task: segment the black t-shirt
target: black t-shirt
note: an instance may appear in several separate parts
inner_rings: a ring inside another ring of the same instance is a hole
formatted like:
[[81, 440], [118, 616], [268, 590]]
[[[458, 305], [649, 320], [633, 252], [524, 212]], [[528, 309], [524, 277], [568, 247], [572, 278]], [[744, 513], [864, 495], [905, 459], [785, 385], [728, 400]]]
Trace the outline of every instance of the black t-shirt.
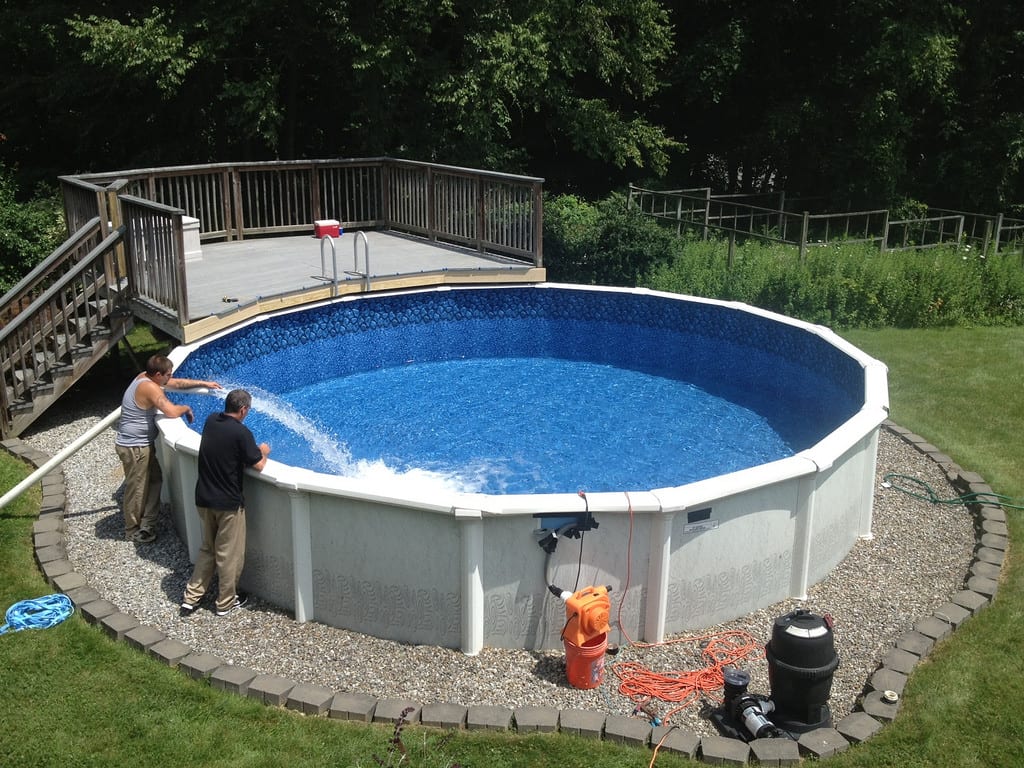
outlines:
[[204, 424], [198, 458], [198, 478], [195, 491], [195, 504], [199, 506], [225, 510], [237, 508], [244, 505], [242, 487], [244, 467], [257, 464], [263, 457], [250, 430], [239, 421], [225, 413], [211, 413]]

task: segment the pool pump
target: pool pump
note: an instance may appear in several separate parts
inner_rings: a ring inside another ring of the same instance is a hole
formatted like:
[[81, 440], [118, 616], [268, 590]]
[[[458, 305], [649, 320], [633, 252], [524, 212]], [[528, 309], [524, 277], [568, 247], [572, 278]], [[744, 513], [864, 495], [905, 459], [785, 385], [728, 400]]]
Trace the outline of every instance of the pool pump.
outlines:
[[722, 734], [747, 741], [759, 738], [798, 737], [795, 735], [831, 725], [831, 712], [827, 703], [831, 689], [833, 674], [840, 661], [835, 652], [831, 618], [818, 616], [806, 610], [799, 609], [775, 619], [771, 640], [765, 646], [771, 695], [767, 697], [748, 692], [750, 674], [734, 667], [723, 668], [723, 706], [712, 714], [712, 720]]
[[[768, 698], [752, 694], [747, 691], [750, 680], [750, 673], [731, 667], [723, 668], [724, 689], [723, 714], [730, 722], [731, 729], [735, 730], [735, 725], [742, 725], [751, 738], [776, 738], [783, 735], [780, 731], [766, 716], [774, 710], [774, 703]], [[743, 734], [735, 734], [746, 740]], [[723, 728], [724, 723], [718, 727]]]

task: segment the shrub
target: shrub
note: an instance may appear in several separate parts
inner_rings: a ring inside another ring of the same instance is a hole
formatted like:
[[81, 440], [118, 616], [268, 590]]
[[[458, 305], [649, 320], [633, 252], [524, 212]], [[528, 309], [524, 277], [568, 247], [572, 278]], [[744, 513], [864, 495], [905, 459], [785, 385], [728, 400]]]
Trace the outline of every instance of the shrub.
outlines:
[[17, 186], [11, 170], [0, 165], [0, 295], [4, 294], [37, 264], [56, 249], [64, 239], [64, 227], [60, 201], [55, 191], [44, 189], [37, 190], [36, 197], [26, 202], [19, 202], [17, 198]]
[[649, 218], [627, 208], [625, 197], [613, 195], [596, 204], [591, 204], [567, 194], [546, 200], [544, 235], [545, 265], [552, 281], [592, 284], [636, 286], [656, 265], [672, 260], [681, 249], [681, 241]]

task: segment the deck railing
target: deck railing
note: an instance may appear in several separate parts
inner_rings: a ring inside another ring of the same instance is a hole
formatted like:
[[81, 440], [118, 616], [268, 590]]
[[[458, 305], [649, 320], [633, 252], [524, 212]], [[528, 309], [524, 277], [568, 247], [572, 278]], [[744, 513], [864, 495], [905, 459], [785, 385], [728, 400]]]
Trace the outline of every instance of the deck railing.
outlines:
[[85, 192], [120, 183], [119, 193], [168, 206], [200, 220], [200, 239], [239, 239], [255, 236], [311, 231], [315, 220], [336, 219], [346, 228], [383, 228], [529, 261], [542, 267], [542, 179], [390, 158], [371, 158], [202, 165], [130, 170], [62, 177], [66, 205], [82, 206]]

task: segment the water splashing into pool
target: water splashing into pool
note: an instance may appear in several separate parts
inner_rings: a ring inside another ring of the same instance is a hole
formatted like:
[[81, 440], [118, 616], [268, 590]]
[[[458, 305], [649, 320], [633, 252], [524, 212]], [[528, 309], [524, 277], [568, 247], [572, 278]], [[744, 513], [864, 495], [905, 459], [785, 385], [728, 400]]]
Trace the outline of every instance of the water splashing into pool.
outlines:
[[531, 493], [588, 491], [672, 486], [789, 456], [793, 451], [762, 416], [683, 381], [603, 365], [545, 358], [486, 358], [403, 365], [338, 377], [288, 391], [270, 392], [256, 384], [238, 383], [252, 393], [255, 405], [246, 423], [259, 438], [272, 444], [274, 460], [360, 480], [424, 484], [462, 492]]

